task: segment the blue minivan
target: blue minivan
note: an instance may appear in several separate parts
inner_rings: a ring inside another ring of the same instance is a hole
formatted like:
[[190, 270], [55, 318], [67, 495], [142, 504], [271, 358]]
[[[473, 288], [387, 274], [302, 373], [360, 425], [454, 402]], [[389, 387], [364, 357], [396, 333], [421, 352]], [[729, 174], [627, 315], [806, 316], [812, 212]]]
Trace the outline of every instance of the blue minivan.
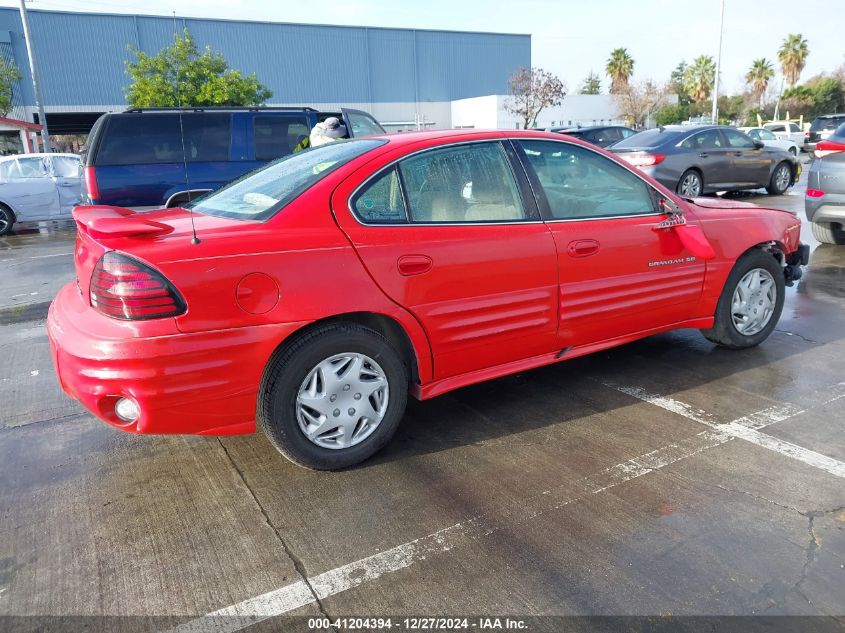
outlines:
[[107, 113], [100, 117], [93, 127], [83, 156], [85, 181], [85, 198], [89, 203], [138, 208], [150, 208], [179, 206], [268, 162], [291, 153], [296, 146], [308, 137], [313, 126], [332, 115], [342, 119], [351, 137], [386, 133], [383, 127], [369, 114], [360, 110], [342, 109], [338, 112], [322, 112], [312, 108], [250, 107], [246, 108], [207, 108], [181, 109], [169, 108], [133, 109], [118, 113]]

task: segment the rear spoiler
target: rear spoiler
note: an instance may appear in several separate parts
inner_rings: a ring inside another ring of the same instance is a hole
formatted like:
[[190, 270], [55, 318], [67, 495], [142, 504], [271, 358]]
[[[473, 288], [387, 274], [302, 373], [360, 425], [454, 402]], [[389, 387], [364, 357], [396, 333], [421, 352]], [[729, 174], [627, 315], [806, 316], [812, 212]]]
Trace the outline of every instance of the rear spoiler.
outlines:
[[162, 235], [173, 231], [173, 227], [165, 224], [146, 219], [141, 215], [130, 209], [116, 206], [92, 205], [81, 205], [74, 208], [72, 213], [79, 230], [83, 230], [93, 237], [102, 238], [136, 237]]

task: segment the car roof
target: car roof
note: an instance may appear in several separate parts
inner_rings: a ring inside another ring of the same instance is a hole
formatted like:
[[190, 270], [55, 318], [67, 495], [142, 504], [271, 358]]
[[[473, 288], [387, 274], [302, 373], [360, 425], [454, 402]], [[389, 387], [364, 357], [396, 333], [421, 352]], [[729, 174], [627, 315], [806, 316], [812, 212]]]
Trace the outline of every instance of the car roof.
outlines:
[[80, 159], [79, 155], [70, 153], [43, 152], [39, 153], [28, 153], [18, 154], [0, 157], [0, 160], [6, 160], [20, 158], [25, 158], [40, 157], [53, 156], [66, 157]]
[[[388, 140], [391, 146], [406, 145], [433, 139], [467, 140], [480, 139], [519, 138], [540, 138], [560, 140], [560, 134], [535, 130], [507, 130], [485, 129], [446, 129], [442, 130], [431, 130], [377, 135], [361, 138], [382, 138]], [[584, 143], [578, 140], [579, 145]]]

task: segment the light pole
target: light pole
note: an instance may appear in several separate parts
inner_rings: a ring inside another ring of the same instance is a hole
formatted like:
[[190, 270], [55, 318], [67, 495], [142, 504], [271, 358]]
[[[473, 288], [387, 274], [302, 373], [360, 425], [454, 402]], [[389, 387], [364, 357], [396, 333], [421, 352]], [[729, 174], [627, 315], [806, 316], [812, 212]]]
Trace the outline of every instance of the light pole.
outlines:
[[723, 32], [724, 18], [725, 0], [721, 0], [720, 28], [719, 33], [719, 44], [716, 64], [712, 104], [711, 120], [713, 124], [718, 124], [718, 94], [720, 67], [721, 62], [722, 46]]
[[51, 148], [45, 112], [44, 111], [43, 102], [37, 77], [36, 65], [33, 47], [30, 33], [27, 14], [25, 4], [25, 0], [20, 0], [20, 12], [30, 69], [36, 105], [39, 116], [39, 121], [42, 126], [41, 133], [43, 149], [44, 152], [50, 152]]

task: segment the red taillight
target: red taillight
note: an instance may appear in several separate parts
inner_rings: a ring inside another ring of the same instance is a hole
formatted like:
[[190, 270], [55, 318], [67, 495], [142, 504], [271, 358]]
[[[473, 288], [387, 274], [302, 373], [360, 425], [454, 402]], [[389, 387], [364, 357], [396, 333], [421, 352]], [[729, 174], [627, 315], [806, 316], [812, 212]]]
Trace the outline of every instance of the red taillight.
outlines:
[[140, 320], [176, 316], [185, 312], [185, 302], [172, 285], [159, 273], [150, 267], [128, 256], [112, 251], [102, 256], [95, 267], [90, 283], [90, 301], [92, 306], [104, 315], [123, 320]]
[[100, 195], [97, 184], [95, 167], [90, 165], [84, 168], [84, 175], [85, 185], [88, 196], [92, 201], [99, 199]]
[[806, 196], [812, 198], [819, 198], [824, 196], [825, 192], [820, 190], [812, 189], [807, 189], [806, 192]]
[[821, 141], [816, 146], [814, 153], [819, 159], [829, 155], [845, 152], [845, 143], [841, 143], [830, 141]]
[[636, 167], [652, 166], [661, 163], [666, 157], [665, 155], [657, 154], [622, 154], [619, 156], [630, 164]]

